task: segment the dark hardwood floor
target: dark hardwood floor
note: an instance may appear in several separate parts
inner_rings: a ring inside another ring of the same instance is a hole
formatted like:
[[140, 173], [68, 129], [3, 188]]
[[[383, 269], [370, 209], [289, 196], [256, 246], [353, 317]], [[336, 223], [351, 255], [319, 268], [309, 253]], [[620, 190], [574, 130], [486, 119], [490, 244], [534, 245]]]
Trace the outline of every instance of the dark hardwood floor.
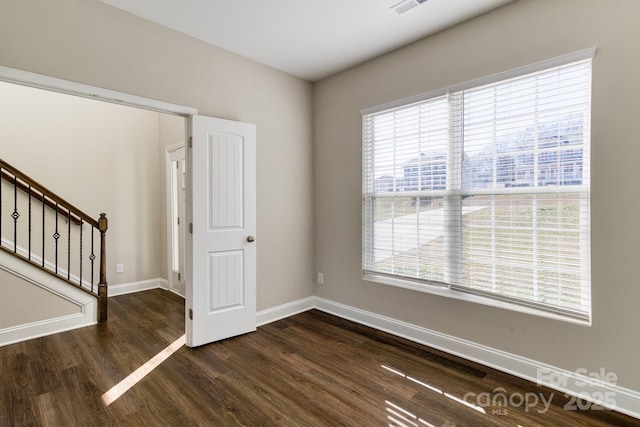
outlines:
[[[387, 334], [316, 311], [307, 312], [259, 328], [257, 332], [194, 349], [181, 347], [108, 406], [102, 396], [183, 335], [184, 305], [182, 299], [166, 291], [154, 290], [111, 298], [107, 323], [0, 348], [0, 426], [200, 426], [435, 426], [639, 426], [640, 421], [611, 411], [570, 411], [562, 408], [569, 401], [558, 393], [484, 367]], [[502, 391], [515, 404], [508, 406], [469, 406], [495, 397]], [[547, 411], [541, 401], [534, 408], [521, 405], [519, 396], [532, 400], [541, 393], [551, 402]]]

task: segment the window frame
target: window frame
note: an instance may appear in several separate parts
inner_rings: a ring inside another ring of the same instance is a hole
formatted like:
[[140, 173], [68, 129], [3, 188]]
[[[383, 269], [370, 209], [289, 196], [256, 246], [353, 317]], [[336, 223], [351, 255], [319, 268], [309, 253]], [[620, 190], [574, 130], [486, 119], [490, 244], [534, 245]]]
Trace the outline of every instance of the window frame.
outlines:
[[[595, 56], [595, 48], [590, 48], [511, 70], [441, 89], [399, 100], [362, 110], [363, 124], [362, 141], [363, 145], [362, 204], [362, 262], [363, 280], [480, 304], [577, 324], [591, 326], [593, 301], [589, 300], [588, 313], [577, 315], [570, 310], [563, 311], [559, 308], [550, 308], [532, 301], [521, 300], [517, 301], [494, 294], [485, 294], [459, 285], [451, 284], [451, 280], [442, 282], [417, 279], [367, 270], [366, 249], [367, 239], [373, 239], [373, 231], [369, 236], [366, 230], [367, 203], [369, 199], [375, 203], [375, 197], [367, 197], [367, 186], [375, 186], [375, 182], [365, 182], [365, 172], [368, 165], [365, 156], [366, 140], [364, 118], [372, 114], [452, 95], [459, 94], [463, 91], [549, 69], [591, 59]], [[450, 132], [448, 146], [449, 159], [456, 153], [457, 135]], [[582, 170], [583, 164], [571, 163], [562, 166], [556, 177], [562, 179], [565, 174], [565, 168], [572, 166], [573, 172], [569, 175], [574, 176], [576, 168]], [[461, 165], [448, 161], [447, 167], [450, 171], [447, 175], [463, 176], [460, 170]], [[545, 193], [544, 189], [528, 187], [526, 193]], [[444, 208], [456, 210], [461, 207], [454, 205]], [[587, 198], [590, 191], [590, 182], [586, 186]], [[590, 219], [585, 232], [590, 233]], [[460, 198], [449, 198], [459, 203]], [[589, 293], [592, 287], [589, 277]], [[588, 261], [585, 268], [591, 269]], [[433, 189], [430, 193], [440, 193]], [[460, 154], [459, 146], [456, 154]], [[450, 236], [445, 233], [445, 239]], [[446, 215], [449, 219], [454, 216]], [[375, 222], [372, 218], [370, 224]], [[567, 150], [568, 154], [573, 150]], [[450, 259], [446, 263], [451, 264]], [[453, 270], [450, 274], [456, 274]], [[585, 188], [584, 184], [579, 187]]]

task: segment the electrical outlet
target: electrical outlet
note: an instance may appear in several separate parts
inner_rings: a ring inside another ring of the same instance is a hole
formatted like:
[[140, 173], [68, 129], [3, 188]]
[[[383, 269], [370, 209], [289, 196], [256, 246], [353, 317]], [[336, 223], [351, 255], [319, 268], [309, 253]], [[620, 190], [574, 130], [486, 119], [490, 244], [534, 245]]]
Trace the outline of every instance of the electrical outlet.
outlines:
[[119, 263], [117, 264], [116, 265], [116, 273], [123, 273], [124, 271], [124, 265], [123, 263]]
[[319, 272], [317, 274], [317, 283], [318, 285], [322, 285], [324, 282], [324, 274]]

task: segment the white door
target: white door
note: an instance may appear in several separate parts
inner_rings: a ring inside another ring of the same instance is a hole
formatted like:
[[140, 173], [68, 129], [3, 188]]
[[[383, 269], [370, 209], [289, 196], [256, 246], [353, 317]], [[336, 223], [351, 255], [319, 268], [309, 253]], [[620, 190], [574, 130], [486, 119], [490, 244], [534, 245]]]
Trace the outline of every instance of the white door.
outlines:
[[187, 174], [190, 178], [190, 182], [187, 207], [191, 230], [188, 234], [187, 255], [188, 266], [186, 305], [186, 342], [189, 347], [194, 347], [256, 330], [256, 139], [255, 125], [193, 115], [191, 123], [192, 140], [187, 152]]
[[169, 263], [169, 288], [180, 295], [185, 296], [186, 283], [185, 266], [185, 241], [186, 205], [186, 171], [184, 142], [168, 148], [166, 154], [167, 164], [166, 168], [167, 182], [167, 209], [169, 221], [168, 231]]

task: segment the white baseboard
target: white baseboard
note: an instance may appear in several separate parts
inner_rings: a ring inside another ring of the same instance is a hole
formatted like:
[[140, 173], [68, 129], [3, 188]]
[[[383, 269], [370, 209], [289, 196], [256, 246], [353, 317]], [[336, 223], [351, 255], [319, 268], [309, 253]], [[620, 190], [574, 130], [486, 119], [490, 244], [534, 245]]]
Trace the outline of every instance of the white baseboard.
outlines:
[[168, 280], [160, 278], [155, 278], [157, 279], [152, 279], [141, 281], [108, 286], [108, 296], [110, 297], [132, 293], [137, 292], [149, 290], [158, 288], [168, 290]]
[[[95, 324], [98, 322], [96, 320], [97, 314], [92, 316], [88, 315], [84, 312], [81, 313], [65, 316], [8, 328], [0, 330], [0, 346], [3, 346], [63, 332]], [[97, 312], [97, 304], [95, 311]]]
[[0, 329], [0, 346], [11, 344], [90, 325], [97, 323], [97, 299], [93, 296], [57, 279], [44, 271], [40, 270], [9, 254], [0, 251], [0, 268], [77, 306], [79, 312], [63, 316]]
[[257, 325], [261, 326], [314, 308], [327, 313], [431, 347], [553, 389], [570, 396], [579, 397], [587, 401], [607, 407], [636, 418], [640, 418], [640, 392], [622, 387], [600, 379], [594, 379], [587, 375], [569, 371], [540, 362], [449, 335], [318, 297], [310, 297], [269, 309], [257, 312]]
[[257, 326], [261, 326], [273, 322], [314, 308], [315, 297], [309, 297], [304, 299], [303, 299], [264, 310], [257, 313]]
[[314, 308], [342, 318], [402, 337], [422, 344], [533, 382], [550, 388], [609, 408], [636, 418], [640, 418], [640, 392], [622, 387], [605, 381], [552, 366], [533, 360], [431, 330], [401, 321], [321, 298], [314, 297]]

